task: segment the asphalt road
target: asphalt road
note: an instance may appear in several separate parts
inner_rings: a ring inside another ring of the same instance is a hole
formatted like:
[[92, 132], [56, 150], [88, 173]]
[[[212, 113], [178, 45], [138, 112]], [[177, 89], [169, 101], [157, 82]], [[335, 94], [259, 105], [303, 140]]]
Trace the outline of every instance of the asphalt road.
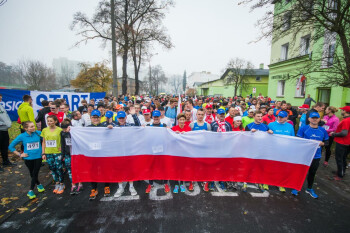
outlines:
[[[198, 185], [193, 192], [174, 194], [166, 194], [162, 189], [156, 190], [150, 194], [144, 193], [147, 184], [143, 182], [136, 182], [135, 187], [138, 193], [136, 197], [130, 196], [128, 191], [120, 198], [104, 198], [102, 194], [102, 185], [99, 185], [100, 193], [97, 199], [89, 201], [89, 194], [88, 183], [83, 193], [71, 197], [67, 191], [63, 195], [58, 196], [52, 193], [53, 186], [49, 186], [44, 194], [38, 194], [38, 200], [30, 202], [19, 211], [10, 216], [0, 227], [0, 232], [105, 232], [265, 232], [350, 232], [350, 200], [320, 182], [315, 184], [315, 189], [320, 197], [317, 201], [302, 191], [298, 197], [293, 197], [288, 188], [286, 194], [280, 193], [276, 187], [270, 187], [269, 191], [262, 192], [252, 187], [245, 193], [240, 191], [222, 192], [221, 191], [206, 193]], [[112, 196], [116, 191], [117, 187], [114, 183], [111, 188]]]

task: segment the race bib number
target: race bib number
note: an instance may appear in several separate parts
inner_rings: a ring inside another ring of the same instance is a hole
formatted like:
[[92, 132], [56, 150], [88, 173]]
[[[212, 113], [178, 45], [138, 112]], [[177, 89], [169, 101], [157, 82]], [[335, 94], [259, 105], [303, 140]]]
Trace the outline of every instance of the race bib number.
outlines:
[[57, 145], [56, 140], [46, 140], [46, 147], [51, 148], [57, 147]]
[[27, 150], [32, 150], [39, 149], [39, 142], [34, 142], [30, 143], [27, 143]]
[[72, 145], [71, 142], [71, 138], [65, 138], [66, 145], [71, 146]]
[[329, 127], [328, 125], [324, 125], [323, 127], [326, 131], [327, 129], [328, 131]]

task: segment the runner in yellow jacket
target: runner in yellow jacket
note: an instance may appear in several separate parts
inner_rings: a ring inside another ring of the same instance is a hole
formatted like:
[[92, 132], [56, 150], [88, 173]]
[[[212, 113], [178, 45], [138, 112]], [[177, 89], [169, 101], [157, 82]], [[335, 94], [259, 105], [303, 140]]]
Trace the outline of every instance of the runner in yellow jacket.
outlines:
[[[37, 130], [36, 121], [35, 122], [34, 112], [32, 106], [31, 107], [32, 100], [31, 96], [27, 95], [24, 95], [23, 97], [23, 101], [24, 101], [19, 107], [17, 112], [21, 122], [30, 121], [34, 123], [35, 127], [36, 131]], [[22, 125], [21, 128], [22, 130]]]

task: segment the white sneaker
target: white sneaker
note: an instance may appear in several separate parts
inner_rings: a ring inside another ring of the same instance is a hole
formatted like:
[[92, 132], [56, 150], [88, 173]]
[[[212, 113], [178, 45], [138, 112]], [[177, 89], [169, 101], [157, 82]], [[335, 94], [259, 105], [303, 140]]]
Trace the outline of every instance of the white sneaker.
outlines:
[[119, 187], [117, 191], [114, 195], [114, 197], [120, 197], [124, 192], [124, 188]]
[[130, 186], [129, 189], [130, 192], [132, 196], [138, 195], [137, 194], [137, 193], [134, 187], [132, 186]]

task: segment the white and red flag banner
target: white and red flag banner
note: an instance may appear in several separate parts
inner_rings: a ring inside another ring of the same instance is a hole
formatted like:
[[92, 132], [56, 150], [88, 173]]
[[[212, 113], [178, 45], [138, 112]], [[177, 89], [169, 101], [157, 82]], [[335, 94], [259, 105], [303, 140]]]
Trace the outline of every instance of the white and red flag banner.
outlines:
[[77, 128], [71, 127], [72, 143], [72, 174], [73, 182], [114, 182], [144, 180], [170, 180], [193, 181], [231, 181], [257, 183], [286, 187], [300, 190], [302, 186], [312, 160], [319, 145], [316, 141], [280, 135], [271, 135], [265, 132], [230, 132], [220, 133], [204, 131], [195, 131], [182, 134], [177, 134], [169, 129], [159, 127], [130, 127], [109, 129], [105, 128]]

